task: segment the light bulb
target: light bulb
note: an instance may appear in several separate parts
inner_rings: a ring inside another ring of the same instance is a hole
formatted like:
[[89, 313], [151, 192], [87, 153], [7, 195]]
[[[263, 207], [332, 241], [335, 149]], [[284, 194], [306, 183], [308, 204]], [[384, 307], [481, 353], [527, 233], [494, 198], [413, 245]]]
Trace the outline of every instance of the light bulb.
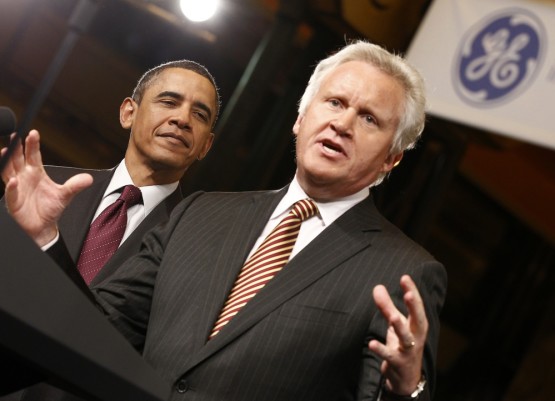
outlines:
[[219, 0], [180, 0], [180, 7], [182, 11], [186, 18], [192, 21], [196, 22], [200, 22], [205, 21], [212, 17], [215, 13], [219, 5]]

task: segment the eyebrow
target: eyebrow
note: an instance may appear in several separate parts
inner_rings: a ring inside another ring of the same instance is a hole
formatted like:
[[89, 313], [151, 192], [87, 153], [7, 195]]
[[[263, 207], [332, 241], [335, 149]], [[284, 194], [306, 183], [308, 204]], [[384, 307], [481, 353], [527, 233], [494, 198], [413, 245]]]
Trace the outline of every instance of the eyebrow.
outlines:
[[[169, 97], [179, 101], [183, 101], [185, 98], [183, 95], [177, 92], [171, 91], [163, 91], [156, 96], [156, 100], [165, 97]], [[199, 108], [203, 110], [207, 113], [210, 120], [212, 119], [213, 112], [209, 106], [203, 102], [199, 101], [194, 101], [193, 104], [194, 106]]]

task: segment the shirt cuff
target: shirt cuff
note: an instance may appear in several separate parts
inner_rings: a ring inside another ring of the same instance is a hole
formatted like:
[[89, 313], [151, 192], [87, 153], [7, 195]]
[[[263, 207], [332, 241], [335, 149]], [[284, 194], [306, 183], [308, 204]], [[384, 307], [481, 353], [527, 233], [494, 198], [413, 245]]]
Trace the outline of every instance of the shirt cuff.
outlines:
[[59, 232], [57, 229], [56, 235], [54, 239], [48, 243], [42, 246], [41, 249], [42, 251], [46, 251], [51, 247], [59, 240], [60, 236]]

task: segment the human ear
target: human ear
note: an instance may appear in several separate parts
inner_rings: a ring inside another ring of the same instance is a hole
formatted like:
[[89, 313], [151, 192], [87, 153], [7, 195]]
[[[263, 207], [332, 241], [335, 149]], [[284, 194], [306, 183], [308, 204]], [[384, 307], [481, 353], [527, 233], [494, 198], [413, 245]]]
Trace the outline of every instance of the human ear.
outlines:
[[209, 137], [206, 141], [203, 146], [203, 148], [200, 153], [197, 157], [197, 160], [201, 160], [206, 156], [212, 145], [214, 137], [214, 133], [210, 133], [209, 136]]
[[385, 161], [382, 168], [382, 172], [386, 173], [390, 171], [400, 163], [404, 153], [400, 151], [400, 153], [388, 155]]
[[121, 126], [125, 129], [131, 129], [137, 105], [135, 101], [129, 97], [126, 97], [120, 106], [120, 122]]
[[298, 135], [300, 127], [300, 125], [303, 119], [303, 116], [299, 115], [298, 116], [294, 124], [293, 129], [293, 133], [295, 136]]

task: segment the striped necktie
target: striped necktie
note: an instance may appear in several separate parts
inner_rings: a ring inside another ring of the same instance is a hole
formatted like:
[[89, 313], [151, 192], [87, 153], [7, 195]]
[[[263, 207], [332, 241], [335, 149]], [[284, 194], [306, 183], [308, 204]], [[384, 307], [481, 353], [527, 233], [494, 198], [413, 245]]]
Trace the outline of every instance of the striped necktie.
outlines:
[[317, 207], [311, 199], [304, 199], [295, 203], [291, 210], [266, 238], [252, 256], [247, 261], [240, 272], [209, 337], [209, 340], [216, 335], [262, 287], [274, 277], [285, 265], [288, 261], [300, 230], [301, 222], [317, 214]]

